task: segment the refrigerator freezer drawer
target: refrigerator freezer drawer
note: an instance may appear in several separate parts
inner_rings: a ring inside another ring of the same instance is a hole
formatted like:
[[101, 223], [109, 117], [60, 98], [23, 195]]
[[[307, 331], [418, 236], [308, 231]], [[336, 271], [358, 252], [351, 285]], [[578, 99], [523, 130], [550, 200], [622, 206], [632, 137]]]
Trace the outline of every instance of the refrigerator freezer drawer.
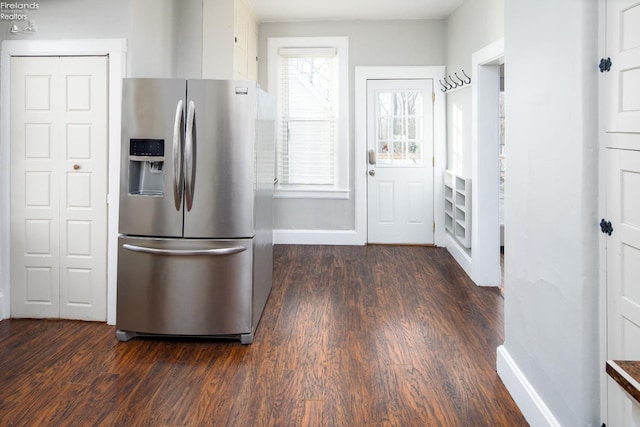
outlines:
[[117, 330], [131, 333], [180, 335], [191, 336], [239, 335], [252, 333], [252, 301], [253, 239], [221, 240], [179, 239], [164, 239], [119, 237], [119, 248], [117, 311]]

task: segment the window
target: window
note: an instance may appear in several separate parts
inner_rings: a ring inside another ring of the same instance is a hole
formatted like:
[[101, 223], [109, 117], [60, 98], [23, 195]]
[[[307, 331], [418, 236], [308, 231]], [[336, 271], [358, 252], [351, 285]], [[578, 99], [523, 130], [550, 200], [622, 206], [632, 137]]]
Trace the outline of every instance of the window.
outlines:
[[414, 90], [406, 90], [384, 91], [376, 91], [376, 111], [377, 127], [376, 131], [377, 161], [378, 167], [423, 167], [423, 151], [424, 119], [423, 92]]
[[348, 198], [348, 125], [347, 52], [347, 39], [343, 37], [330, 38], [269, 38], [269, 92], [276, 96], [278, 101], [277, 124], [277, 167], [278, 185], [276, 191], [277, 197], [301, 197]]

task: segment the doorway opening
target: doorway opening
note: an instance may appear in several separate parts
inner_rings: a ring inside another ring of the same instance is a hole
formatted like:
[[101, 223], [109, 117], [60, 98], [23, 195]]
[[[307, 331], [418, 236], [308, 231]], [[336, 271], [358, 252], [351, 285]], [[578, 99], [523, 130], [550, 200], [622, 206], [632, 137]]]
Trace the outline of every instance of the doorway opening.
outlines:
[[[354, 164], [355, 170], [354, 194], [355, 208], [355, 231], [353, 241], [360, 245], [366, 245], [368, 241], [368, 212], [367, 181], [369, 174], [369, 165], [367, 149], [367, 91], [368, 81], [375, 80], [428, 80], [432, 82], [444, 75], [446, 69], [442, 66], [430, 66], [426, 67], [416, 66], [355, 67], [355, 160]], [[444, 212], [444, 174], [446, 162], [446, 135], [445, 96], [441, 91], [437, 90], [431, 92], [431, 99], [433, 110], [433, 144], [432, 159], [427, 159], [433, 166], [433, 220], [435, 228], [433, 232], [433, 243], [437, 246], [444, 246], [445, 241]]]
[[472, 147], [471, 159], [472, 163], [472, 178], [471, 229], [472, 257], [468, 272], [471, 278], [478, 286], [501, 287], [500, 220], [499, 206], [500, 198], [499, 184], [500, 180], [499, 151], [499, 103], [501, 80], [501, 67], [504, 63], [504, 39], [501, 39], [472, 54]]

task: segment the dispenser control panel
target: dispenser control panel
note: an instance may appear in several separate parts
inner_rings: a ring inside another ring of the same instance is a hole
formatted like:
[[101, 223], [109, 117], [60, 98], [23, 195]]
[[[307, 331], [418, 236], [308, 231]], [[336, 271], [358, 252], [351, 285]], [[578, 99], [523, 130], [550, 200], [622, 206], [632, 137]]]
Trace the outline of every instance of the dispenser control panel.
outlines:
[[130, 139], [130, 156], [135, 157], [164, 157], [164, 139]]
[[164, 173], [163, 173], [165, 157], [164, 156], [164, 145], [165, 141], [162, 139], [130, 139], [129, 148], [129, 195], [161, 197], [164, 193]]

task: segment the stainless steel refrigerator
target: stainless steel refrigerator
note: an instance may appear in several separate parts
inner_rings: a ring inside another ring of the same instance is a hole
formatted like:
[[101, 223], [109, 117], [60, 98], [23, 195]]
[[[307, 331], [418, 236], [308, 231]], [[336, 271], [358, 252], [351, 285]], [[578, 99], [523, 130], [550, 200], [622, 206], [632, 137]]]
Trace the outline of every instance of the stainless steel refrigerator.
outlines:
[[251, 343], [272, 285], [272, 203], [274, 176], [274, 139], [275, 99], [249, 81], [158, 79], [124, 79], [123, 86], [122, 132], [116, 335], [121, 342], [138, 335], [217, 336], [235, 337], [245, 344]]

